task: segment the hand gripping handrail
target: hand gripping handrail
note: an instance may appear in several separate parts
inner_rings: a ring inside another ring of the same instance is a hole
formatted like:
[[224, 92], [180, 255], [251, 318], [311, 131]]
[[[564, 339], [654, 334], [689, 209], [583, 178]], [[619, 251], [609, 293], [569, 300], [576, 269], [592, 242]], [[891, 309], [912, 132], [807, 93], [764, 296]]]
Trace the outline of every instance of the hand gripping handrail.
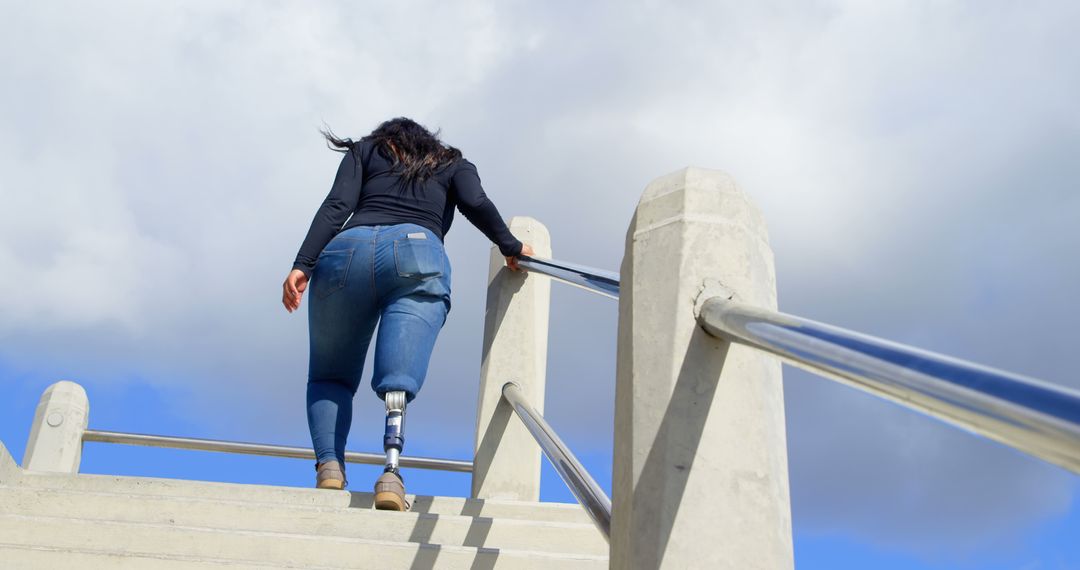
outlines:
[[[293, 458], [315, 460], [315, 454], [311, 448], [193, 438], [129, 433], [95, 430], [85, 430], [83, 437], [83, 441], [195, 450]], [[473, 463], [469, 461], [419, 457], [402, 456], [398, 461], [401, 467], [459, 472], [473, 472]], [[385, 454], [345, 451], [345, 461], [349, 463], [383, 465], [385, 461]]]
[[1080, 473], [1080, 393], [1066, 388], [814, 321], [750, 306], [728, 299], [729, 295], [717, 295], [699, 303], [698, 322], [710, 334], [771, 353], [788, 362], [982, 435], [1071, 470]]
[[546, 260], [525, 256], [518, 256], [518, 265], [531, 272], [543, 274], [561, 281], [611, 298], [618, 299], [619, 293], [619, 277], [617, 273], [556, 260]]
[[502, 389], [502, 394], [511, 405], [522, 422], [533, 436], [546, 456], [606, 539], [610, 539], [611, 511], [611, 503], [610, 499], [545, 420], [524, 398], [518, 385], [513, 382], [507, 382]]

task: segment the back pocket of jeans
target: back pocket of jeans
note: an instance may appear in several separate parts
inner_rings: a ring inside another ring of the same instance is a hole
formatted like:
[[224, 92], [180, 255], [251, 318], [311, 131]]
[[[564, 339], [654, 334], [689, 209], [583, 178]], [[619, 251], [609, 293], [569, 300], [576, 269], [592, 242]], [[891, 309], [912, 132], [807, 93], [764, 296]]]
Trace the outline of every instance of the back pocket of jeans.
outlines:
[[319, 256], [312, 277], [312, 294], [319, 298], [323, 298], [344, 287], [353, 255], [354, 249], [323, 251]]
[[440, 245], [429, 239], [401, 238], [394, 241], [395, 265], [399, 276], [421, 280], [442, 275], [443, 251]]

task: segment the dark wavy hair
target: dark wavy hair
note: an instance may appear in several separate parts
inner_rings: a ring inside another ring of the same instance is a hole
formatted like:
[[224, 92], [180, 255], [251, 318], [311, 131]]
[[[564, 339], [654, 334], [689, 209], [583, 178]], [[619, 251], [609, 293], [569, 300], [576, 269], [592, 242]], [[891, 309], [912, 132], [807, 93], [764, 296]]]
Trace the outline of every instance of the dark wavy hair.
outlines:
[[398, 117], [383, 122], [369, 134], [357, 141], [347, 138], [339, 138], [327, 127], [320, 131], [327, 140], [328, 147], [339, 152], [348, 152], [362, 143], [370, 141], [374, 143], [379, 153], [391, 162], [393, 169], [397, 170], [402, 180], [410, 185], [423, 182], [442, 169], [462, 159], [462, 153], [456, 148], [445, 144], [439, 140], [439, 131], [432, 132], [413, 120], [405, 117]]

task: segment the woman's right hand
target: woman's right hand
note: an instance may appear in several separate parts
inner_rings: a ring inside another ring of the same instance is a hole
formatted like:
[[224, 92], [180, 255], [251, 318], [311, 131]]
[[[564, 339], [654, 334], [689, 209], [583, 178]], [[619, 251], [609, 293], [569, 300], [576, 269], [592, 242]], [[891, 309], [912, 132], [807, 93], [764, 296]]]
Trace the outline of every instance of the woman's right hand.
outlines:
[[301, 271], [297, 269], [293, 269], [288, 275], [283, 284], [283, 297], [282, 301], [287, 311], [291, 313], [299, 308], [302, 296], [308, 284], [308, 277]]
[[[506, 259], [506, 263], [509, 268], [514, 271], [520, 271], [521, 269], [518, 263], [518, 258], [515, 256], [508, 256]], [[534, 254], [533, 249], [527, 244], [523, 244], [521, 251], [519, 255], [524, 256], [533, 256]]]

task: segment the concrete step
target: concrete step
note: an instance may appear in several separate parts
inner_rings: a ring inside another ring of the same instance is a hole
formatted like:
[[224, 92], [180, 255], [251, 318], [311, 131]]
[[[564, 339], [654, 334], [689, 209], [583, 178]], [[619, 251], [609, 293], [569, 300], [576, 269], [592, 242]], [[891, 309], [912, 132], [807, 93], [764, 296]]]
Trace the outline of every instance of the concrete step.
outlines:
[[[72, 475], [23, 471], [20, 476], [11, 478], [20, 486], [82, 491], [122, 493], [233, 500], [240, 498], [248, 502], [319, 506], [339, 508], [370, 508], [373, 504], [373, 493], [357, 491], [333, 491], [304, 488], [181, 480], [156, 478], [82, 474]], [[445, 515], [475, 516], [494, 518], [591, 524], [591, 520], [579, 505], [570, 503], [531, 502], [453, 497], [421, 496], [408, 495], [408, 499], [412, 505], [412, 512]]]
[[144, 570], [150, 568], [157, 570], [191, 570], [228, 568], [232, 570], [248, 570], [301, 568], [313, 570], [343, 570], [341, 566], [282, 565], [262, 562], [182, 556], [142, 555], [72, 549], [59, 549], [48, 547], [12, 545], [0, 543], [0, 559], [5, 570], [31, 570], [67, 568], [85, 570], [107, 569], [112, 570]]
[[608, 551], [607, 543], [593, 524], [541, 521], [409, 512], [404, 513], [379, 511], [366, 507], [330, 507], [306, 504], [241, 501], [235, 494], [231, 499], [174, 496], [27, 487], [18, 485], [11, 487], [0, 486], [0, 502], [4, 512], [62, 518], [170, 525], [228, 530], [268, 532], [400, 542], [410, 542], [473, 547], [484, 547], [605, 556]]
[[[35, 548], [45, 556], [58, 557], [71, 550], [72, 555], [155, 558], [166, 560], [183, 559], [234, 562], [240, 565], [283, 567], [397, 568], [471, 568], [537, 570], [566, 569], [599, 569], [607, 567], [607, 556], [569, 555], [517, 550], [393, 542], [331, 536], [319, 537], [308, 534], [221, 529], [171, 524], [139, 523], [10, 514], [0, 512], [0, 535], [4, 549], [24, 551]], [[36, 565], [36, 559], [26, 558]]]

